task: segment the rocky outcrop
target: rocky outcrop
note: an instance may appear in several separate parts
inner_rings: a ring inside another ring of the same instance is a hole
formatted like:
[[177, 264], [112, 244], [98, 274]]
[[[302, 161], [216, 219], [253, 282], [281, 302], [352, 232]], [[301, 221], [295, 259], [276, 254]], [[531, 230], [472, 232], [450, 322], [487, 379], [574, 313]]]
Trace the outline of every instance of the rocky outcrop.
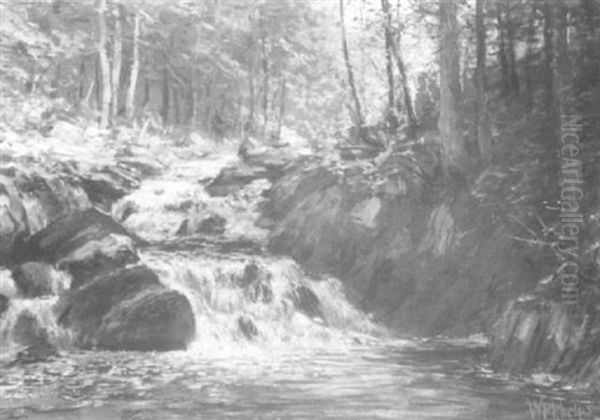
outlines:
[[89, 209], [84, 211], [75, 212], [53, 223], [43, 230], [37, 233], [16, 248], [16, 256], [21, 260], [41, 260], [57, 266], [68, 271], [73, 277], [72, 287], [76, 288], [105, 271], [138, 261], [134, 243], [135, 238], [123, 227], [109, 216], [95, 209]]
[[185, 348], [195, 335], [195, 320], [191, 306], [186, 297], [163, 286], [156, 274], [146, 266], [140, 265], [135, 267], [124, 268], [100, 276], [80, 287], [60, 300], [57, 305], [60, 323], [70, 328], [75, 333], [77, 345], [84, 348], [99, 348], [111, 350], [156, 350], [161, 351]]
[[579, 381], [592, 384], [600, 389], [598, 370], [600, 355], [600, 295], [593, 292], [584, 292], [578, 305], [570, 305], [538, 295], [524, 296], [508, 304], [502, 316], [494, 328], [490, 360], [495, 369], [513, 372], [526, 372], [539, 371], [563, 374]]
[[274, 182], [280, 179], [292, 164], [303, 159], [308, 159], [312, 154], [312, 148], [306, 141], [298, 136], [289, 136], [286, 140], [267, 143], [250, 138], [245, 139], [242, 143], [238, 153], [242, 162], [237, 162], [228, 167], [222, 169], [218, 176], [206, 187], [207, 191], [213, 196], [225, 196], [236, 192], [251, 182], [262, 179]]
[[0, 171], [0, 264], [7, 265], [12, 262], [13, 254], [13, 248], [17, 239], [32, 235], [73, 211], [88, 209], [92, 205], [78, 180], [69, 175], [52, 173], [42, 169], [34, 170], [25, 170], [14, 165], [2, 167]]
[[418, 163], [408, 155], [389, 156], [389, 161], [371, 162], [360, 161], [341, 164], [309, 164], [288, 173], [269, 191], [268, 200], [263, 209], [263, 224], [272, 228], [268, 247], [274, 252], [290, 255], [310, 271], [330, 273], [345, 281], [350, 296], [357, 304], [400, 332], [417, 335], [454, 334], [461, 335], [490, 330], [506, 301], [534, 287], [536, 279], [549, 271], [551, 254], [547, 249], [529, 247], [512, 239], [508, 220], [501, 215], [482, 206], [478, 196], [458, 180], [447, 180], [439, 176], [427, 163], [427, 155]]

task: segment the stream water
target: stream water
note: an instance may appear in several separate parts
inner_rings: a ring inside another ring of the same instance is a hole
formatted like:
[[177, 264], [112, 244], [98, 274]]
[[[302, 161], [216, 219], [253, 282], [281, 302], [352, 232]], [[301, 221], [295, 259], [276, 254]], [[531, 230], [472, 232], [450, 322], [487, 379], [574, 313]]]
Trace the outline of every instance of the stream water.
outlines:
[[[215, 173], [228, 159], [219, 157], [198, 167], [178, 166], [159, 179], [146, 181], [139, 190], [115, 206], [116, 214], [132, 206], [136, 209], [126, 221], [127, 226], [153, 244], [140, 251], [142, 261], [156, 271], [164, 283], [186, 295], [192, 304], [197, 323], [196, 339], [186, 351], [159, 353], [83, 351], [71, 347], [69, 332], [58, 326], [51, 309], [58, 296], [26, 300], [15, 298], [0, 321], [0, 419], [218, 419], [225, 418], [258, 419], [367, 419], [376, 418], [395, 419], [518, 420], [543, 418], [542, 404], [574, 409], [575, 419], [592, 419], [599, 415], [593, 395], [554, 383], [546, 377], [517, 378], [492, 373], [485, 364], [485, 339], [443, 340], [397, 339], [350, 303], [339, 280], [330, 277], [314, 278], [306, 275], [292, 260], [263, 253], [260, 243], [266, 233], [254, 224], [256, 204], [265, 185], [257, 182], [232, 197], [210, 198], [197, 181]], [[6, 363], [18, 349], [13, 345], [14, 321], [22, 311], [29, 311], [42, 322], [60, 349], [60, 356], [47, 363], [12, 365]], [[226, 216], [226, 233], [208, 239], [190, 235], [183, 238], [177, 235], [182, 219], [182, 203], [194, 202], [201, 214], [218, 214]], [[299, 310], [291, 297], [300, 286], [313, 292], [321, 304], [318, 313]], [[1, 272], [3, 293], [10, 294], [14, 287], [8, 271]], [[251, 272], [257, 286], [252, 291], [238, 286]], [[56, 279], [56, 293], [65, 288], [69, 278]], [[239, 247], [241, 239], [258, 246]]]

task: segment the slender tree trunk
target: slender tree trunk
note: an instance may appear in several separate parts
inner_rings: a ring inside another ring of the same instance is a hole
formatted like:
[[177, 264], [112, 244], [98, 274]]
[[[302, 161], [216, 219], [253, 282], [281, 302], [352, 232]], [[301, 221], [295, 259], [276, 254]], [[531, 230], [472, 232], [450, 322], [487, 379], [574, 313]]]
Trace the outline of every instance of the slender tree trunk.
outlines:
[[510, 94], [514, 96], [518, 96], [520, 90], [515, 49], [515, 29], [516, 24], [510, 8], [510, 4], [506, 4], [506, 24], [507, 28], [506, 35], [507, 43], [506, 47], [507, 49], [508, 69], [509, 73], [508, 75]]
[[283, 121], [285, 112], [286, 90], [286, 81], [285, 76], [283, 73], [281, 76], [280, 90], [279, 105], [279, 114], [277, 130], [277, 139], [281, 139], [281, 135], [282, 125]]
[[101, 73], [102, 84], [100, 88], [101, 93], [100, 110], [101, 108], [100, 121], [100, 128], [104, 129], [108, 127], [110, 114], [111, 93], [110, 72], [110, 67], [106, 48], [107, 38], [106, 5], [106, 0], [98, 0], [97, 7], [98, 20], [99, 30], [98, 49]]
[[129, 86], [128, 89], [126, 103], [126, 115], [128, 121], [132, 122], [135, 114], [135, 95], [140, 66], [139, 53], [140, 23], [140, 14], [136, 11], [134, 15], [133, 42], [133, 54]]
[[250, 11], [249, 17], [250, 23], [250, 36], [248, 48], [248, 77], [249, 99], [249, 107], [247, 120], [243, 128], [245, 133], [249, 134], [254, 132], [255, 118], [256, 91], [255, 82], [255, 56], [257, 36], [256, 35], [257, 28], [256, 17], [257, 10], [253, 8]]
[[404, 62], [400, 53], [400, 44], [399, 39], [392, 38], [394, 43], [392, 50], [393, 55], [397, 65], [398, 71], [400, 75], [400, 81], [402, 88], [404, 106], [408, 122], [408, 137], [410, 138], [414, 137], [418, 123], [412, 103], [412, 99], [409, 86], [408, 85], [408, 79]]
[[[269, 64], [267, 52], [266, 41], [266, 35], [263, 31], [261, 38], [261, 58], [262, 62], [263, 82], [263, 100], [262, 104], [263, 118], [263, 139], [267, 133], [268, 125], [268, 109], [269, 99], [268, 101], [269, 93]], [[261, 23], [261, 31], [265, 29], [262, 28], [262, 20]]]
[[174, 119], [174, 124], [179, 125], [181, 121], [180, 120], [180, 106], [179, 93], [179, 89], [175, 88], [170, 90], [172, 91], [171, 92], [173, 101]]
[[80, 62], [79, 75], [79, 80], [77, 97], [77, 101], [80, 106], [85, 95], [86, 91], [86, 75], [85, 58], [82, 58]]
[[147, 74], [144, 78], [144, 84], [143, 97], [141, 106], [142, 110], [145, 110], [150, 100], [150, 83]]
[[556, 20], [555, 24], [556, 30], [556, 63], [555, 67], [556, 71], [556, 95], [560, 103], [557, 103], [559, 111], [563, 105], [569, 102], [570, 96], [568, 91], [571, 84], [571, 78], [570, 61], [568, 51], [568, 38], [567, 34], [568, 24], [568, 14], [567, 7], [562, 3], [556, 3]]
[[460, 78], [458, 43], [457, 6], [457, 0], [439, 0], [439, 9], [441, 35], [440, 44], [440, 79], [441, 83], [439, 127], [442, 156], [442, 166], [446, 176], [453, 172], [461, 172], [466, 159], [465, 146], [459, 131], [459, 119], [458, 114], [460, 87]]
[[97, 112], [102, 110], [102, 76], [101, 72], [100, 59], [98, 55], [94, 61], [94, 86], [95, 84], [94, 93], [95, 103]]
[[554, 103], [556, 95], [554, 89], [554, 38], [554, 13], [552, 0], [544, 0], [543, 10], [544, 20], [544, 48], [545, 70], [544, 84], [545, 86], [545, 109], [551, 115], [554, 111]]
[[115, 21], [113, 43], [112, 72], [112, 92], [111, 97], [112, 101], [111, 108], [111, 123], [116, 125], [117, 113], [118, 115], [120, 82], [122, 62], [122, 19], [123, 19], [121, 7], [118, 3], [115, 7]]
[[169, 79], [168, 70], [165, 68], [163, 71], [162, 97], [162, 102], [161, 115], [164, 127], [168, 126], [169, 121], [170, 99], [170, 94]]
[[509, 67], [506, 45], [506, 30], [505, 23], [503, 17], [503, 13], [501, 4], [497, 3], [496, 7], [499, 41], [498, 54], [500, 66], [503, 91], [507, 94], [510, 90]]
[[357, 92], [354, 79], [354, 74], [352, 68], [349, 53], [345, 24], [344, 9], [344, 0], [339, 0], [339, 6], [341, 25], [342, 49], [346, 67], [351, 94], [354, 102], [354, 113], [353, 117], [354, 123], [358, 130], [359, 134], [359, 138], [362, 138], [364, 122], [359, 98]]
[[477, 60], [475, 77], [476, 95], [476, 111], [477, 125], [476, 132], [477, 142], [482, 163], [485, 165], [489, 164], [491, 160], [491, 138], [489, 128], [487, 113], [486, 82], [485, 74], [486, 62], [486, 33], [484, 17], [484, 4], [485, 0], [476, 0], [476, 22], [477, 53], [476, 51]]
[[529, 14], [527, 30], [526, 49], [525, 79], [526, 87], [524, 92], [525, 96], [524, 102], [528, 110], [532, 110], [534, 106], [535, 86], [534, 79], [534, 52], [536, 39], [535, 16], [537, 8], [535, 3], [533, 3]]
[[395, 132], [397, 128], [398, 122], [395, 113], [395, 104], [393, 64], [392, 54], [393, 44], [392, 20], [391, 19], [390, 5], [388, 0], [381, 0], [382, 9], [384, 16], [384, 31], [385, 49], [386, 69], [388, 85], [388, 98], [387, 121], [389, 132]]

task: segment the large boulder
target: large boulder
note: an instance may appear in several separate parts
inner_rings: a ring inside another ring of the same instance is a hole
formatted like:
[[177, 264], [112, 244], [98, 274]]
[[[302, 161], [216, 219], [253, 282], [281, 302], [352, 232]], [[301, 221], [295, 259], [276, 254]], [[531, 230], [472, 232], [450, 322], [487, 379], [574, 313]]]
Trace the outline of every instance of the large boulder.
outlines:
[[61, 282], [61, 274], [50, 265], [46, 263], [30, 261], [19, 266], [13, 271], [12, 276], [16, 286], [22, 296], [29, 298], [33, 298], [60, 293], [66, 289], [66, 285]]
[[139, 265], [117, 270], [100, 276], [75, 290], [60, 300], [57, 305], [60, 323], [72, 329], [75, 334], [77, 345], [83, 348], [99, 348], [111, 350], [155, 350], [160, 351], [182, 349], [193, 339], [195, 332], [195, 321], [191, 305], [185, 296], [162, 285], [157, 275], [146, 266]]
[[8, 265], [12, 262], [14, 245], [19, 239], [36, 233], [55, 221], [74, 211], [88, 209], [91, 204], [77, 179], [68, 175], [51, 173], [41, 168], [34, 170], [27, 170], [13, 165], [0, 167], [0, 264]]
[[58, 354], [56, 347], [50, 341], [48, 333], [34, 314], [28, 311], [25, 311], [20, 313], [15, 323], [12, 335], [15, 342], [26, 347], [17, 354], [15, 359], [11, 364], [22, 363], [32, 363], [43, 362]]
[[42, 260], [55, 265], [70, 272], [73, 277], [72, 287], [77, 287], [104, 272], [139, 260], [134, 245], [135, 238], [123, 227], [108, 215], [93, 208], [82, 212], [75, 212], [53, 223], [43, 230], [37, 233], [16, 248], [19, 259], [24, 260]]

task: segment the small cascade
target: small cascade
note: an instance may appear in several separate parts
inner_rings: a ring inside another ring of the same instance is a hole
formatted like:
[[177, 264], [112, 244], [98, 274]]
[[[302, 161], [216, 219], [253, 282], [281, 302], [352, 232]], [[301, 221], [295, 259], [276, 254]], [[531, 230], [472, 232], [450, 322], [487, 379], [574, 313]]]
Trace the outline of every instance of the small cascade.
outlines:
[[155, 251], [142, 254], [142, 260], [156, 271], [165, 285], [183, 293], [191, 302], [195, 313], [197, 329], [196, 339], [190, 350], [207, 355], [217, 353], [221, 355], [233, 352], [284, 348], [321, 347], [342, 346], [352, 342], [372, 339], [374, 333], [383, 333], [363, 313], [355, 309], [345, 297], [339, 280], [331, 279], [313, 280], [305, 276], [297, 265], [290, 259], [235, 255], [222, 256], [216, 255], [182, 253], [174, 254]]
[[71, 278], [65, 273], [59, 272], [52, 276], [52, 286], [54, 295], [34, 298], [27, 298], [19, 297], [11, 275], [8, 270], [2, 270], [0, 285], [3, 293], [7, 292], [5, 296], [10, 298], [8, 308], [0, 318], [0, 360], [9, 360], [20, 350], [42, 340], [47, 342], [58, 348], [68, 347], [71, 342], [71, 333], [59, 325], [54, 311], [54, 307], [59, 298], [58, 294], [69, 288]]

